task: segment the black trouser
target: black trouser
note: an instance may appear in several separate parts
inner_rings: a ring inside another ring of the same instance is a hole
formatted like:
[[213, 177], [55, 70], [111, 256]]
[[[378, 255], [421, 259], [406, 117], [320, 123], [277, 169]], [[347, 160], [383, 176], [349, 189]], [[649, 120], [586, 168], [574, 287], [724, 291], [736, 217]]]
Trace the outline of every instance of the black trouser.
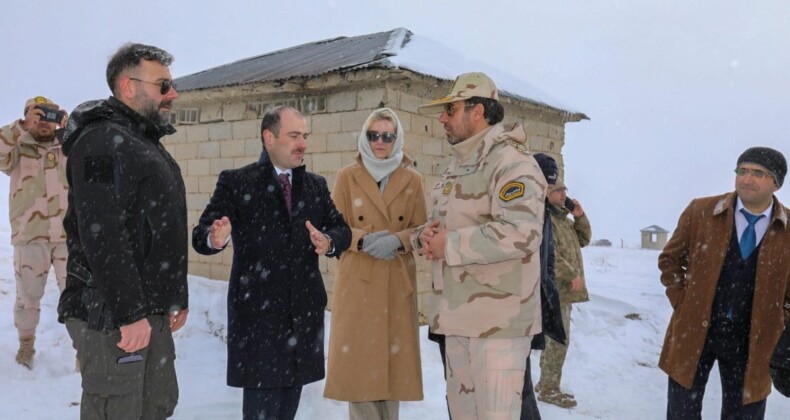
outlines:
[[726, 325], [720, 325], [710, 330], [697, 366], [697, 372], [691, 389], [687, 389], [669, 377], [667, 419], [674, 420], [694, 420], [701, 419], [702, 403], [707, 382], [714, 362], [718, 361], [722, 390], [722, 398], [721, 419], [758, 420], [765, 418], [766, 399], [743, 406], [743, 388], [745, 372], [748, 358], [748, 338], [742, 339], [733, 337], [748, 337], [748, 332], [734, 330]]
[[243, 388], [243, 420], [293, 420], [297, 411], [302, 390], [302, 386], [292, 386], [294, 387], [276, 388]]
[[[436, 334], [429, 331], [428, 338], [432, 341], [436, 342], [439, 346], [440, 353], [443, 366], [443, 373], [446, 381], [446, 349], [445, 336], [441, 334]], [[452, 420], [452, 418], [449, 407], [449, 403], [447, 399], [447, 395], [445, 395], [446, 404], [448, 413], [448, 419]]]
[[121, 337], [119, 330], [103, 331], [87, 329], [87, 322], [73, 318], [67, 319], [65, 323], [80, 363], [83, 393], [80, 408], [80, 416], [81, 420], [118, 419], [144, 419], [160, 420], [172, 415], [178, 399], [178, 389], [174, 365], [175, 349], [167, 315], [151, 315], [147, 317], [151, 327], [149, 346], [131, 356], [116, 346]]
[[542, 420], [538, 408], [531, 376], [531, 364], [529, 355], [526, 360], [526, 364], [524, 384], [524, 388], [522, 392], [522, 406], [520, 420]]

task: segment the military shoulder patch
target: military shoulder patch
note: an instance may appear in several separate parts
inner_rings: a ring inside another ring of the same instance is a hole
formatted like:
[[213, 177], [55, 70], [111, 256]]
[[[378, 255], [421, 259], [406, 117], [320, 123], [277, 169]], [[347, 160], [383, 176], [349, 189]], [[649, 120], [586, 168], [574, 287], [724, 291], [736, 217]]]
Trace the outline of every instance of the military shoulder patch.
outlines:
[[503, 186], [499, 193], [499, 197], [502, 201], [507, 202], [511, 201], [515, 199], [524, 195], [525, 191], [525, 183], [517, 181], [512, 181]]

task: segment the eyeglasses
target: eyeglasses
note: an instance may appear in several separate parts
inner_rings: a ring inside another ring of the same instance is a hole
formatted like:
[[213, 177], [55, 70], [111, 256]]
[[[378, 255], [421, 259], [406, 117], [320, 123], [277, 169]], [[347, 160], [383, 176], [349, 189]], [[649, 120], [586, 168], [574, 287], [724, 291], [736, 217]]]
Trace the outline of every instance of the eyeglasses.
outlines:
[[758, 179], [762, 179], [768, 176], [772, 176], [772, 174], [763, 170], [759, 169], [747, 168], [741, 167], [735, 169], [735, 173], [740, 177], [746, 176], [747, 174], [751, 174], [754, 178]]
[[367, 130], [366, 135], [369, 142], [376, 142], [381, 138], [384, 143], [392, 143], [397, 137], [395, 133], [388, 132], [368, 131]]
[[171, 88], [175, 90], [176, 89], [176, 85], [173, 80], [166, 79], [160, 82], [150, 82], [143, 80], [135, 78], [129, 78], [132, 80], [159, 86], [160, 90], [159, 90], [161, 95], [165, 95], [169, 92]]
[[[448, 117], [452, 117], [456, 110], [459, 109], [454, 106], [457, 102], [453, 102], [451, 103], [446, 103], [444, 107], [444, 111], [447, 113]], [[477, 104], [464, 103], [464, 105], [462, 108], [474, 107]]]

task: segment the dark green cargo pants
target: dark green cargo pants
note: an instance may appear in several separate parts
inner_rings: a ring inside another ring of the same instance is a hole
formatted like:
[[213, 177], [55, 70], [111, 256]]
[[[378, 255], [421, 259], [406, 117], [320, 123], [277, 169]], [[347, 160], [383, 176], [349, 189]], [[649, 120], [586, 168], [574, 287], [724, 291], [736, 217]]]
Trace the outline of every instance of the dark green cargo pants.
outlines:
[[[78, 355], [82, 378], [81, 420], [153, 420], [164, 419], [172, 415], [178, 399], [178, 389], [174, 365], [175, 351], [167, 315], [155, 315], [147, 317], [152, 329], [150, 343], [148, 347], [136, 353], [143, 357], [138, 361], [139, 357], [128, 358], [129, 354], [117, 347], [121, 332], [117, 329], [110, 331], [99, 331], [88, 329], [86, 322], [76, 319], [66, 319], [66, 326]], [[122, 361], [132, 360], [126, 364]]]

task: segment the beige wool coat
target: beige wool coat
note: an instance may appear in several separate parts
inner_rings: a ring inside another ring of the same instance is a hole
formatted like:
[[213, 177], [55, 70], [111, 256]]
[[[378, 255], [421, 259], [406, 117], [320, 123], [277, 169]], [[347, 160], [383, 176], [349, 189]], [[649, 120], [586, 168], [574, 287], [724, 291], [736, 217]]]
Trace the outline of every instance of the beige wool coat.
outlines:
[[[404, 401], [423, 400], [423, 393], [418, 329], [416, 290], [416, 268], [409, 237], [411, 229], [426, 222], [427, 214], [421, 176], [411, 168], [412, 160], [404, 154], [402, 164], [391, 174], [383, 194], [358, 157], [355, 163], [340, 170], [331, 196], [352, 231], [352, 246], [340, 257], [332, 297], [332, 310], [326, 382], [324, 396], [331, 399], [357, 402], [387, 400]], [[380, 260], [358, 250], [357, 245], [364, 234], [387, 230], [401, 238], [403, 249], [392, 261]]]

